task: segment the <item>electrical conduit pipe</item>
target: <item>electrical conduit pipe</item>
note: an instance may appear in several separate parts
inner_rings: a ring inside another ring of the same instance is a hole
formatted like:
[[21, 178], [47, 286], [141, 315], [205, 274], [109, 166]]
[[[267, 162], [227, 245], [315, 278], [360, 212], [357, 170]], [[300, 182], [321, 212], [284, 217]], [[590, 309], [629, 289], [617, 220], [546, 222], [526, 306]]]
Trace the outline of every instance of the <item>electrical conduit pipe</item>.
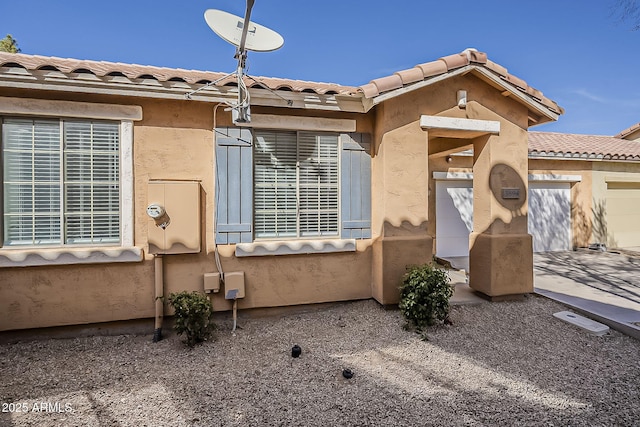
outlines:
[[155, 326], [153, 338], [153, 343], [160, 341], [162, 338], [162, 327], [164, 307], [163, 265], [163, 260], [162, 255], [156, 254], [154, 256], [154, 272], [155, 280], [154, 278], [155, 288]]

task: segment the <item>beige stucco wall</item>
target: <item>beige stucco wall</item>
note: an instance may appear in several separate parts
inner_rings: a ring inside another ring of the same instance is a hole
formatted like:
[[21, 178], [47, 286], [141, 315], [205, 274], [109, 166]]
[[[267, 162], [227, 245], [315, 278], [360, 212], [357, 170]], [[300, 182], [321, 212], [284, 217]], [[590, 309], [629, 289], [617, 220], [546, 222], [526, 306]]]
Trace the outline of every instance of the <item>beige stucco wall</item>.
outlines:
[[135, 263], [133, 264], [112, 264], [39, 267], [0, 268], [0, 330], [7, 330], [78, 324], [84, 324], [127, 319], [152, 317], [154, 314], [153, 295], [153, 263]]
[[[384, 305], [398, 302], [398, 286], [407, 265], [429, 262], [433, 253], [434, 217], [432, 169], [441, 160], [429, 160], [429, 133], [420, 128], [421, 115], [446, 115], [501, 121], [501, 134], [475, 147], [483, 160], [473, 168], [476, 175], [484, 177], [478, 192], [489, 196], [491, 168], [500, 162], [510, 165], [526, 183], [526, 142], [527, 108], [470, 74], [450, 79], [383, 102], [366, 114], [343, 114], [332, 112], [313, 112], [285, 109], [253, 108], [251, 113], [301, 115], [356, 119], [357, 132], [372, 133], [372, 239], [357, 241], [357, 252], [305, 255], [289, 255], [236, 258], [233, 245], [219, 246], [223, 271], [244, 271], [246, 283], [246, 297], [238, 302], [240, 309], [359, 299], [373, 297]], [[216, 271], [214, 255], [214, 158], [213, 127], [230, 125], [230, 115], [219, 107], [214, 123], [214, 105], [184, 100], [172, 101], [72, 94], [48, 94], [44, 91], [40, 96], [68, 100], [141, 105], [144, 119], [134, 123], [135, 245], [144, 251], [144, 261], [136, 263], [56, 266], [0, 269], [0, 330], [101, 322], [149, 317], [154, 315], [154, 262], [148, 251], [147, 233], [153, 223], [144, 212], [148, 202], [148, 183], [152, 180], [197, 180], [201, 187], [201, 224], [202, 248], [201, 253], [163, 256], [165, 294], [183, 290], [203, 291], [203, 273]], [[516, 214], [526, 219], [526, 206], [518, 212], [491, 202], [477, 218], [480, 233], [515, 236], [518, 242], [522, 241], [521, 230], [513, 222]], [[489, 244], [490, 260], [510, 256], [511, 240], [505, 245]], [[496, 265], [489, 275], [501, 270], [499, 281], [519, 280], [522, 274]], [[465, 112], [457, 107], [456, 92], [462, 89], [468, 92], [469, 106]], [[211, 297], [215, 310], [229, 310], [230, 304], [221, 293]], [[8, 96], [35, 97], [33, 92], [13, 91]]]
[[[606, 162], [594, 162], [592, 174], [593, 178], [592, 209], [593, 213], [592, 217], [593, 223], [592, 241], [606, 244], [610, 247], [640, 246], [640, 238], [636, 237], [640, 229], [640, 216], [626, 219], [632, 224], [614, 224], [615, 219], [610, 216], [612, 208], [607, 206], [608, 192], [608, 187], [625, 188], [636, 193], [640, 187], [640, 163]], [[640, 200], [636, 197], [629, 197], [625, 200], [629, 210], [636, 213], [640, 212]], [[625, 229], [633, 232], [636, 236], [618, 236]]]
[[[152, 180], [199, 180], [201, 187], [201, 210], [202, 250], [199, 254], [163, 255], [165, 295], [182, 290], [203, 291], [203, 273], [216, 271], [214, 256], [214, 192], [213, 105], [188, 101], [136, 100], [102, 96], [90, 100], [108, 103], [133, 103], [142, 106], [144, 119], [134, 124], [135, 225], [135, 245], [144, 251], [143, 262], [134, 263], [0, 268], [0, 330], [7, 330], [90, 323], [154, 317], [154, 278], [153, 255], [149, 255], [147, 237], [148, 229], [155, 226], [146, 214], [148, 183]], [[349, 253], [236, 258], [233, 253], [234, 246], [220, 247], [221, 261], [224, 271], [245, 271], [246, 297], [238, 303], [239, 308], [267, 307], [371, 298], [372, 241], [358, 241], [357, 251]], [[228, 310], [231, 306], [221, 293], [211, 296], [215, 310]], [[357, 131], [370, 132], [372, 122], [365, 116], [359, 116]], [[216, 126], [229, 126], [229, 114], [218, 108]], [[84, 97], [65, 94], [63, 99], [83, 101]], [[257, 107], [253, 112], [272, 113], [276, 111]], [[325, 117], [355, 117], [328, 113]]]

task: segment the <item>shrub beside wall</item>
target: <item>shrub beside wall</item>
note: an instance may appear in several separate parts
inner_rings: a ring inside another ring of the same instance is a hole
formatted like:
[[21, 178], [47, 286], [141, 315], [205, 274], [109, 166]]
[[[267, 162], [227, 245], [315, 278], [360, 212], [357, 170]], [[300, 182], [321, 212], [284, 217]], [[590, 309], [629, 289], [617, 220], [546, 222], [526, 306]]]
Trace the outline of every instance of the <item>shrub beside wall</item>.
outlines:
[[403, 277], [402, 283], [400, 287], [400, 299], [399, 308], [402, 314], [409, 324], [419, 329], [432, 325], [439, 321], [445, 321], [448, 317], [450, 309], [449, 301], [453, 294], [453, 288], [449, 283], [449, 277], [446, 271], [435, 268], [430, 264], [411, 266]]
[[195, 291], [190, 293], [186, 291], [170, 294], [169, 301], [175, 311], [175, 329], [178, 335], [186, 334], [186, 344], [190, 347], [207, 340], [216, 328], [213, 318], [213, 309], [209, 300], [207, 297]]

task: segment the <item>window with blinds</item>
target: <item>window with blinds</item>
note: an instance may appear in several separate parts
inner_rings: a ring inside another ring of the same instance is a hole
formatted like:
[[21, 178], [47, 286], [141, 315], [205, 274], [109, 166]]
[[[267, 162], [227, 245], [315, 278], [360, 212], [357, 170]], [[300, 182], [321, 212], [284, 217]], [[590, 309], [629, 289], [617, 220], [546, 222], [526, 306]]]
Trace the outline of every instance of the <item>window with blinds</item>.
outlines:
[[120, 241], [120, 194], [119, 163], [120, 132], [118, 123], [63, 120], [4, 119], [2, 123], [3, 207], [3, 233], [5, 246], [116, 243]]
[[255, 131], [254, 194], [254, 230], [256, 238], [299, 238], [327, 236], [339, 236], [339, 205], [338, 136], [330, 134], [320, 134], [308, 132]]

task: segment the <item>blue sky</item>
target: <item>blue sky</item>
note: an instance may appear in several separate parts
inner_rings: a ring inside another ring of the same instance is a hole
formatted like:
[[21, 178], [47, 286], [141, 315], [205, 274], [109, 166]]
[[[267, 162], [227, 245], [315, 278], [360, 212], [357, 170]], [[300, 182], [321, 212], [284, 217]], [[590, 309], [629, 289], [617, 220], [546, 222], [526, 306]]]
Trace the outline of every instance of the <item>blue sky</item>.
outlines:
[[[615, 11], [616, 0], [544, 0], [521, 2], [502, 0], [454, 0], [435, 2], [421, 0], [385, 1], [323, 0], [255, 0], [251, 20], [278, 31], [285, 39], [285, 45], [278, 51], [266, 53], [249, 52], [249, 75], [360, 85], [379, 77], [473, 47], [488, 54], [489, 58], [560, 104], [567, 111], [558, 122], [533, 128], [542, 131], [612, 135], [640, 121], [640, 31], [631, 31], [632, 24], [621, 22]], [[9, 33], [16, 39], [23, 53], [214, 71], [234, 71], [234, 48], [217, 37], [204, 22], [203, 14], [206, 9], [219, 9], [239, 15], [244, 15], [245, 0], [112, 0], [108, 2], [69, 0], [0, 0], [0, 38]]]

